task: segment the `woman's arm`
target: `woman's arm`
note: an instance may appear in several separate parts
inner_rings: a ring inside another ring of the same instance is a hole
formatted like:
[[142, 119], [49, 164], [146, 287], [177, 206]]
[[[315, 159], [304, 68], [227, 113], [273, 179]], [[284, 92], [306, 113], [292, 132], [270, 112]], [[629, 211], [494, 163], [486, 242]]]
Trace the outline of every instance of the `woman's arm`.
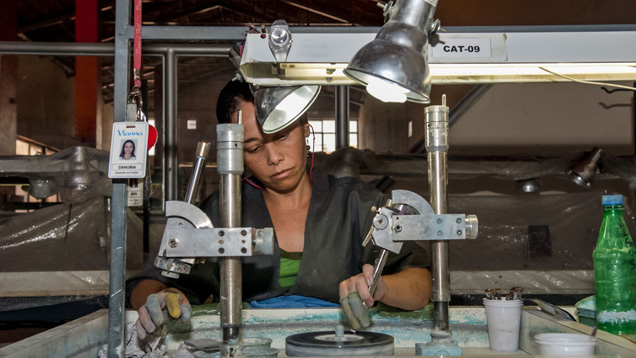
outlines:
[[168, 287], [161, 282], [151, 279], [147, 279], [140, 282], [135, 287], [132, 291], [130, 295], [130, 304], [133, 309], [137, 310], [141, 307], [146, 304], [147, 297], [152, 294], [157, 293], [164, 290]]
[[413, 310], [422, 308], [430, 301], [431, 297], [432, 280], [429, 270], [425, 268], [408, 268], [403, 271], [391, 275], [383, 276], [381, 280], [384, 284], [384, 292], [382, 296], [377, 299], [388, 305], [408, 310]]
[[340, 283], [339, 290], [339, 295], [341, 299], [345, 297], [350, 293], [354, 291], [358, 292], [363, 302], [370, 308], [377, 300], [391, 306], [407, 310], [413, 310], [422, 308], [430, 301], [432, 282], [431, 275], [428, 269], [424, 268], [408, 268], [400, 272], [393, 274], [381, 276], [379, 280], [373, 297], [372, 298], [368, 288], [371, 282], [373, 274], [373, 266], [366, 264], [363, 267], [363, 273], [354, 276]]

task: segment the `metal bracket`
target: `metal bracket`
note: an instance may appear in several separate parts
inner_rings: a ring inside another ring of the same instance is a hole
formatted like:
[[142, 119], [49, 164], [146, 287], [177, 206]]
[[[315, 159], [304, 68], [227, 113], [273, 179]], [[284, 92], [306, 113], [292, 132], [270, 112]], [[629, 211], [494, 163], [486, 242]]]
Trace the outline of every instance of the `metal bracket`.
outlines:
[[477, 235], [477, 219], [474, 215], [456, 214], [435, 214], [429, 203], [416, 193], [403, 190], [394, 190], [392, 194], [392, 206], [405, 205], [417, 211], [417, 213], [409, 215], [404, 215], [397, 213], [391, 208], [384, 207], [378, 210], [373, 222], [374, 229], [372, 235], [375, 245], [392, 252], [399, 253], [404, 241], [446, 240], [467, 239], [474, 239]]
[[184, 228], [165, 228], [164, 237], [168, 237], [168, 243], [163, 252], [166, 257], [216, 257], [239, 256], [251, 256], [255, 254], [273, 254], [273, 228], [259, 229], [255, 229], [247, 227], [240, 227], [238, 228], [202, 228], [198, 229]]
[[189, 274], [197, 258], [236, 256], [251, 256], [257, 254], [273, 254], [274, 249], [273, 228], [257, 229], [245, 227], [239, 228], [214, 228], [212, 223], [207, 214], [197, 207], [182, 201], [167, 201], [166, 206], [166, 214], [168, 218], [159, 250], [160, 255], [155, 259], [155, 266], [163, 270], [162, 274], [167, 277], [178, 278], [180, 274]]

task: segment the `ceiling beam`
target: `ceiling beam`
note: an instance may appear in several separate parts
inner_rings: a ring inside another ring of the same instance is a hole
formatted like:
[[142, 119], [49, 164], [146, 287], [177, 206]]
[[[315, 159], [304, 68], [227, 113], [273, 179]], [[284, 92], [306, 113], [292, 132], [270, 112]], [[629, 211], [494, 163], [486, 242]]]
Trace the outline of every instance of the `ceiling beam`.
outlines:
[[292, 1], [282, 0], [280, 1], [287, 4], [301, 9], [330, 19], [343, 23], [351, 24], [351, 22], [345, 19], [340, 18], [333, 15], [331, 15], [322, 11], [317, 10], [304, 5], [299, 4]]

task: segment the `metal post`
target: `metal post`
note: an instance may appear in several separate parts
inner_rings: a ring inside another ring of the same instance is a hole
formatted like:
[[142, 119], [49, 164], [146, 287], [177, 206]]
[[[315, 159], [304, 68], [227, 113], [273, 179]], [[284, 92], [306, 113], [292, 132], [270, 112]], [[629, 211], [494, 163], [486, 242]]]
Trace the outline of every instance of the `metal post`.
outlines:
[[[221, 219], [221, 228], [241, 227], [241, 176], [244, 170], [243, 157], [243, 126], [239, 124], [218, 124], [217, 129], [217, 155], [218, 171], [221, 176], [219, 208]], [[238, 346], [239, 328], [241, 321], [242, 284], [242, 269], [240, 257], [225, 257], [221, 259], [220, 270], [220, 277], [221, 285], [220, 290], [221, 324], [223, 332], [223, 346], [221, 350], [221, 357], [234, 356], [234, 349]]]
[[[107, 357], [112, 358], [118, 358], [123, 357], [124, 349], [125, 316], [125, 296], [126, 230], [126, 217], [127, 189], [124, 181], [113, 180], [112, 199], [111, 242], [109, 280], [109, 323]], [[130, 12], [131, 8], [129, 0], [117, 0], [116, 5], [115, 70], [114, 107], [114, 122], [121, 122], [126, 120], [126, 113], [127, 93], [129, 86], [130, 73], [129, 69], [130, 45], [129, 38], [124, 35], [130, 23]]]
[[336, 149], [338, 149], [350, 146], [349, 135], [349, 120], [350, 122], [349, 113], [349, 85], [340, 85], [335, 87], [335, 112], [336, 134]]
[[[221, 282], [221, 322], [223, 330], [223, 342], [226, 344], [238, 339], [239, 329], [241, 319], [242, 285], [242, 269], [240, 257], [226, 257], [221, 260], [220, 272]], [[241, 179], [240, 175], [230, 174], [222, 175], [220, 186], [220, 195], [221, 223], [222, 227], [239, 227], [241, 223], [241, 212], [240, 208], [241, 192]]]
[[164, 162], [163, 171], [164, 201], [178, 200], [178, 194], [177, 190], [178, 184], [178, 174], [177, 113], [177, 58], [174, 50], [170, 49], [166, 53], [165, 57], [164, 80], [164, 91], [165, 95], [164, 106], [165, 111], [164, 134]]
[[[441, 106], [430, 106], [425, 109], [427, 130], [426, 143], [430, 191], [430, 202], [435, 214], [447, 214], [447, 163], [448, 141], [448, 127], [449, 109], [445, 104], [445, 97]], [[448, 307], [450, 300], [450, 279], [448, 269], [448, 241], [433, 241], [431, 245], [432, 257], [432, 275], [433, 279], [432, 298], [434, 305], [434, 329], [448, 332], [449, 327], [448, 318]]]
[[125, 236], [126, 230], [126, 201], [127, 193], [125, 182], [114, 182], [112, 192], [111, 249], [111, 254], [109, 278], [109, 313], [108, 354], [108, 358], [123, 357], [124, 349], [125, 315], [125, 273], [126, 251], [126, 240]]

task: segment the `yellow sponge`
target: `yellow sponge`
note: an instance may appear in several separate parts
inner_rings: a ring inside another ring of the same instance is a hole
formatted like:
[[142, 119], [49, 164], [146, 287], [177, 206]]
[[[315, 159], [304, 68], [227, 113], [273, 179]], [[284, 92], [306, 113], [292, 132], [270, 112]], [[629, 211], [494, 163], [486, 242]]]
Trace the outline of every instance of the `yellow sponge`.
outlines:
[[169, 313], [171, 317], [176, 318], [180, 317], [181, 315], [181, 311], [179, 305], [179, 297], [178, 293], [170, 292], [166, 294], [165, 299], [167, 308]]

